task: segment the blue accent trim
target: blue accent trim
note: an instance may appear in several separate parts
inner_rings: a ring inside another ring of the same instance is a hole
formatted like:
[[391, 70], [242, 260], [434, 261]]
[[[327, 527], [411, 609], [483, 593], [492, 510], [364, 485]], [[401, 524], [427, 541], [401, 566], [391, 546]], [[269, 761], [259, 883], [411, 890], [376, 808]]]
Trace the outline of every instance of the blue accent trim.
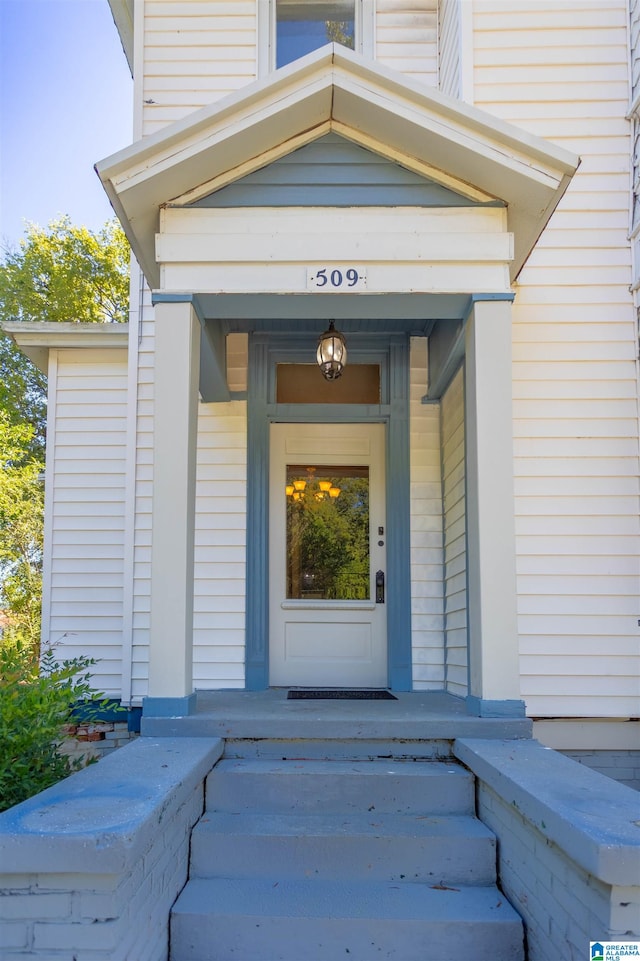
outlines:
[[[429, 333], [434, 320], [463, 319], [469, 311], [469, 295], [465, 293], [425, 293], [363, 294], [336, 293], [330, 295], [330, 308], [325, 293], [241, 293], [227, 294], [199, 293], [196, 300], [206, 319], [221, 319], [228, 323], [227, 332], [252, 332], [262, 330], [312, 330], [319, 334], [317, 323], [326, 322], [328, 316], [340, 322], [341, 328], [384, 333]], [[155, 293], [155, 303], [189, 301], [188, 295]]]
[[505, 301], [513, 303], [515, 299], [515, 291], [503, 291], [505, 292], [481, 293], [474, 293], [469, 296], [467, 309], [463, 319], [467, 321], [472, 311], [475, 304], [481, 302], [494, 302]]
[[480, 717], [509, 718], [520, 718], [526, 716], [526, 706], [524, 700], [488, 700], [469, 694], [466, 698], [466, 707], [468, 715]]
[[474, 293], [470, 295], [470, 299], [471, 303], [491, 301], [506, 301], [513, 302], [515, 299], [515, 291], [506, 291], [504, 292], [495, 292], [491, 293], [487, 292], [483, 293]]
[[350, 361], [372, 362], [373, 357], [381, 364], [381, 386], [384, 405], [275, 405], [275, 365], [283, 356], [290, 360], [298, 354], [302, 343], [306, 345], [305, 361], [315, 340], [254, 333], [249, 339], [247, 459], [247, 529], [252, 534], [247, 539], [246, 646], [246, 689], [263, 690], [269, 685], [268, 629], [269, 621], [268, 547], [269, 481], [269, 425], [271, 421], [341, 423], [368, 422], [387, 422], [386, 466], [387, 536], [387, 600], [389, 684], [392, 690], [411, 691], [412, 685], [410, 570], [409, 399], [409, 343], [406, 334], [353, 339], [349, 341]]
[[183, 717], [190, 716], [196, 713], [196, 695], [195, 692], [182, 697], [147, 697], [143, 698], [142, 715], [146, 717]]
[[155, 290], [152, 294], [152, 302], [154, 306], [163, 303], [186, 303], [191, 304], [200, 322], [201, 327], [200, 348], [199, 390], [203, 403], [222, 402], [231, 399], [227, 384], [226, 369], [226, 329], [220, 321], [207, 321], [200, 298], [196, 293], [166, 293]]
[[220, 323], [215, 321], [208, 321], [201, 326], [200, 355], [199, 389], [202, 400], [206, 403], [228, 401], [230, 396], [227, 383], [226, 364], [226, 336]]
[[128, 731], [132, 733], [140, 733], [141, 727], [142, 707], [133, 707], [129, 709], [128, 727]]
[[176, 293], [166, 292], [159, 290], [153, 290], [151, 293], [151, 301], [153, 306], [159, 303], [193, 303], [196, 295], [193, 293], [182, 292]]
[[387, 465], [386, 493], [387, 511], [387, 632], [389, 687], [395, 691], [412, 691], [411, 575], [410, 564], [410, 498], [409, 437], [409, 346], [407, 338], [390, 343], [389, 383], [391, 410], [388, 424], [386, 461]]
[[120, 699], [92, 699], [77, 702], [73, 707], [71, 715], [74, 721], [79, 723], [94, 722], [121, 722], [128, 721], [130, 709], [121, 705]]
[[494, 200], [484, 203], [479, 203], [393, 161], [334, 134], [328, 134], [251, 173], [217, 190], [189, 205], [198, 208], [275, 207], [298, 206], [303, 207], [406, 206], [441, 207], [504, 206], [503, 202]]
[[467, 692], [471, 691], [471, 656], [469, 622], [469, 576], [470, 572], [469, 553], [469, 524], [468, 509], [469, 499], [468, 476], [469, 450], [468, 443], [469, 439], [467, 413], [467, 383], [468, 367], [465, 353], [462, 366], [463, 388], [464, 456], [464, 500], [465, 572], [465, 630], [467, 663], [466, 667], [467, 681]]
[[429, 341], [428, 362], [428, 379], [429, 387], [427, 393], [422, 399], [422, 403], [430, 402], [440, 399], [458, 370], [464, 358], [465, 350], [465, 322], [442, 321], [436, 324]]
[[248, 358], [247, 429], [247, 530], [251, 535], [247, 537], [245, 677], [245, 685], [248, 690], [263, 690], [269, 686], [268, 630], [269, 622], [269, 552], [268, 548], [269, 522], [269, 430], [267, 415], [267, 404], [269, 365], [269, 352], [267, 343], [250, 336]]
[[155, 290], [152, 293], [152, 306], [163, 303], [188, 303], [192, 305], [201, 324], [204, 326], [206, 319], [206, 315], [199, 295], [194, 293], [180, 292], [174, 293]]

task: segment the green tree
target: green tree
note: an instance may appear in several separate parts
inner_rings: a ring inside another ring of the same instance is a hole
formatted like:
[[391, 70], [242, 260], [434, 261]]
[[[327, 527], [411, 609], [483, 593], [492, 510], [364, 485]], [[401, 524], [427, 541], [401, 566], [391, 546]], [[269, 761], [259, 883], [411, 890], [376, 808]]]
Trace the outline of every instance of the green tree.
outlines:
[[36, 460], [44, 459], [46, 412], [46, 377], [16, 346], [11, 339], [0, 331], [0, 410], [6, 414], [10, 423], [14, 425], [29, 424], [33, 429], [29, 449]]
[[[123, 322], [128, 318], [129, 270], [129, 247], [123, 231], [115, 221], [109, 222], [96, 232], [73, 225], [68, 217], [62, 217], [43, 228], [33, 224], [28, 225], [25, 236], [16, 248], [6, 249], [0, 268], [0, 321], [101, 322]], [[29, 423], [34, 429], [31, 445], [33, 456], [40, 460], [44, 455], [46, 404], [46, 378], [16, 347], [8, 336], [0, 331], [0, 410], [6, 411], [12, 424]]]
[[32, 447], [33, 429], [29, 424], [12, 424], [7, 412], [0, 409], [0, 608], [10, 617], [3, 640], [14, 643], [18, 640], [31, 648], [36, 658], [39, 649], [43, 518], [43, 485], [41, 479], [44, 463], [33, 456]]
[[113, 220], [95, 233], [85, 227], [73, 225], [68, 217], [62, 217], [43, 228], [34, 224], [28, 225], [25, 237], [16, 249], [9, 249], [0, 268], [0, 320], [71, 322], [124, 322], [128, 316], [129, 247], [123, 232]]
[[[46, 414], [46, 378], [15, 346], [8, 336], [0, 332], [0, 608], [10, 615], [10, 633], [33, 645], [38, 652], [43, 500], [43, 490], [40, 477], [43, 470]], [[18, 247], [6, 250], [0, 268], [0, 322], [123, 322], [128, 317], [129, 271], [129, 246], [121, 229], [114, 220], [96, 232], [73, 225], [68, 217], [62, 217], [43, 228], [30, 223]]]
[[57, 661], [51, 648], [46, 649], [40, 662], [34, 658], [31, 648], [19, 642], [0, 645], [0, 811], [5, 810], [50, 786], [85, 765], [85, 759], [70, 759], [61, 749], [66, 727], [73, 722], [78, 705], [88, 705], [84, 712], [86, 721], [99, 716], [101, 709], [115, 709], [114, 703], [92, 688], [90, 670], [95, 661], [86, 657]]

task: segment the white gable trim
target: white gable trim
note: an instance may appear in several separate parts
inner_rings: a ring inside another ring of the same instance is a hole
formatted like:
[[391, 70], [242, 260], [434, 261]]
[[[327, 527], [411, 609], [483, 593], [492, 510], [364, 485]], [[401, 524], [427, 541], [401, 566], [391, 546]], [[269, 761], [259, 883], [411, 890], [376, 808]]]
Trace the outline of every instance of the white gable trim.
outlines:
[[516, 277], [580, 163], [575, 156], [494, 117], [405, 78], [338, 45], [329, 45], [231, 96], [102, 161], [96, 168], [152, 288], [161, 282], [153, 248], [162, 207], [221, 176], [228, 182], [247, 173], [247, 164], [263, 165], [265, 155], [289, 143], [296, 137], [314, 139], [329, 127], [356, 142], [381, 143], [403, 164], [405, 157], [442, 173], [508, 205], [509, 229], [515, 236], [515, 255], [512, 277]]
[[70, 322], [6, 322], [1, 325], [2, 329], [16, 344], [21, 350], [43, 373], [48, 374], [48, 359], [50, 350], [79, 348], [90, 349], [115, 348], [128, 349], [129, 324], [109, 324]]

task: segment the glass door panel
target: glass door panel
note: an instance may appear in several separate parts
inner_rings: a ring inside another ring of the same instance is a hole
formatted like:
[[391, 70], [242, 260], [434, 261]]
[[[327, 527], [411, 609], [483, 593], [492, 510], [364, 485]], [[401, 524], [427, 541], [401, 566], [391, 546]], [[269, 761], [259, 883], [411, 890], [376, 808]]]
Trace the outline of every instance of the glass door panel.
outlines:
[[368, 466], [338, 467], [326, 466], [286, 465], [286, 529], [287, 599], [337, 600], [368, 600], [370, 595], [369, 534], [369, 470]]

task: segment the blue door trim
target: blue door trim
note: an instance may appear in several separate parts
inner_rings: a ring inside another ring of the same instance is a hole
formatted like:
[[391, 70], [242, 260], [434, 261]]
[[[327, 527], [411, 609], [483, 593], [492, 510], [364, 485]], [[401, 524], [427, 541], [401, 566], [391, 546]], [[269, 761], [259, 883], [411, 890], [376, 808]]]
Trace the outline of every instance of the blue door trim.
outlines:
[[279, 405], [274, 402], [273, 367], [284, 355], [289, 361], [304, 348], [304, 359], [313, 356], [313, 342], [289, 333], [284, 340], [276, 334], [253, 334], [249, 338], [247, 414], [247, 556], [245, 685], [248, 690], [263, 690], [269, 687], [269, 427], [271, 422], [384, 422], [387, 426], [386, 460], [387, 556], [386, 589], [388, 632], [388, 683], [391, 690], [408, 691], [412, 689], [410, 566], [409, 402], [409, 340], [406, 334], [349, 338], [349, 363], [368, 360], [376, 354], [380, 359], [383, 388], [380, 405]]

